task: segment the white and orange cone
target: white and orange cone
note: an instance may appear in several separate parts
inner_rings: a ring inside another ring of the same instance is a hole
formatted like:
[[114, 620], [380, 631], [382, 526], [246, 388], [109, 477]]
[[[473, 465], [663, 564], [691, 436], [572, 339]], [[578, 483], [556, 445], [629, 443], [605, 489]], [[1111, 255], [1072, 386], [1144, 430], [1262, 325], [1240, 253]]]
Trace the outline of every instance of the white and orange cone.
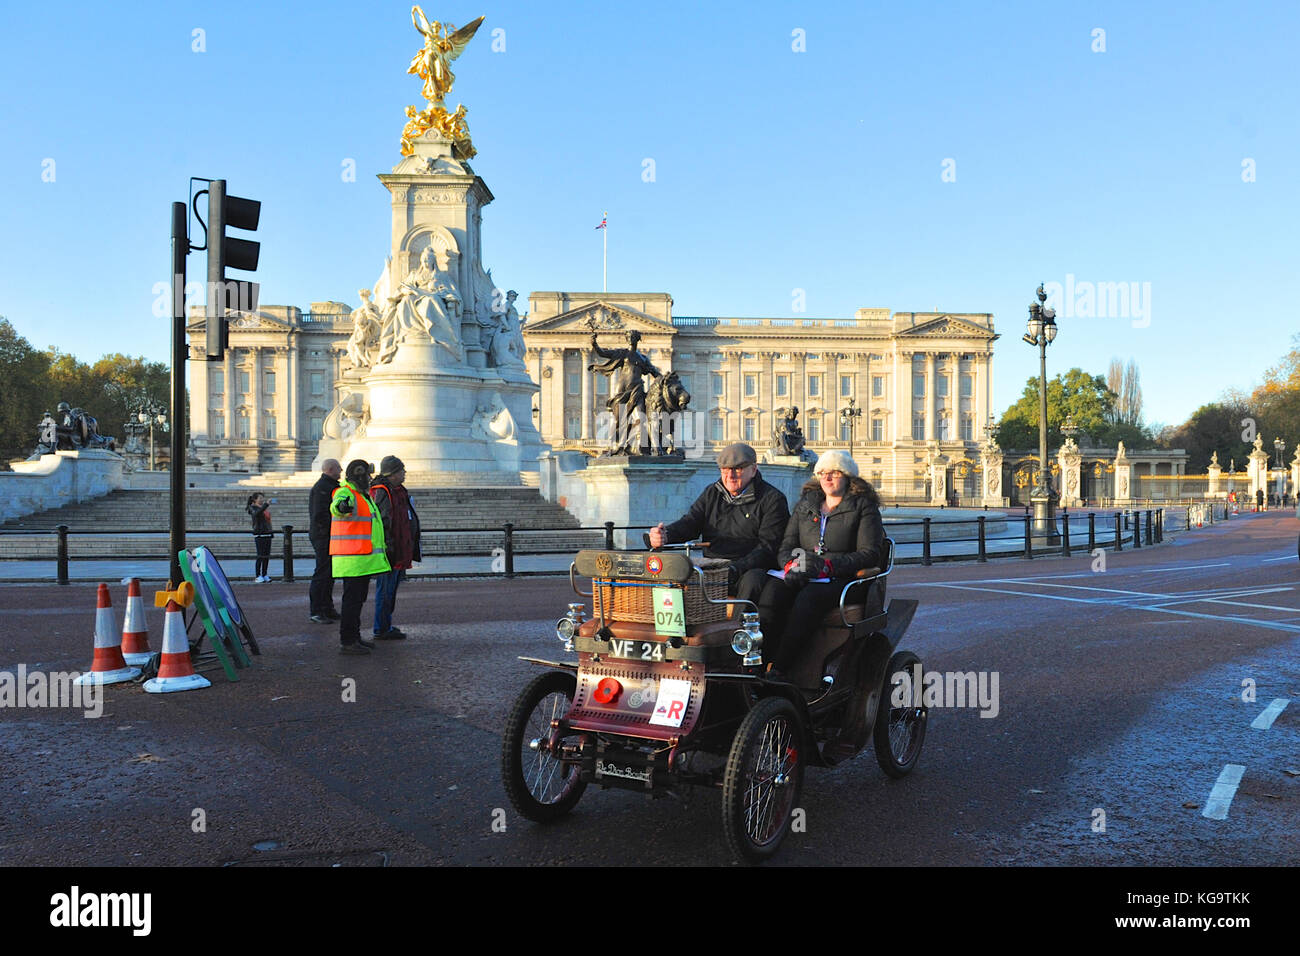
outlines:
[[128, 586], [127, 599], [122, 638], [122, 652], [126, 664], [139, 666], [147, 663], [152, 655], [149, 646], [144, 607], [138, 578], [130, 578]]
[[121, 638], [116, 629], [108, 585], [101, 582], [98, 586], [93, 660], [91, 671], [80, 675], [73, 683], [79, 685], [116, 683], [134, 679], [141, 674], [140, 668], [127, 666], [121, 647]]
[[169, 599], [166, 606], [163, 641], [158, 676], [145, 682], [143, 686], [147, 693], [168, 693], [202, 688], [211, 686], [210, 681], [195, 672], [191, 660], [189, 644], [185, 631], [183, 611], [178, 603]]

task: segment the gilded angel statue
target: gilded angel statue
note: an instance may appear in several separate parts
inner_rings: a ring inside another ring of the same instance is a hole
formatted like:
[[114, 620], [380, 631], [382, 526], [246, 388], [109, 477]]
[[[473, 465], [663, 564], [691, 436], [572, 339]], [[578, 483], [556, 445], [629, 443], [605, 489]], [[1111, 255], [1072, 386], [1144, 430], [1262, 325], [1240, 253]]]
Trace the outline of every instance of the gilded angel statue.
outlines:
[[422, 77], [424, 98], [436, 106], [442, 106], [445, 96], [451, 91], [455, 78], [449, 64], [460, 55], [486, 17], [482, 16], [457, 31], [453, 24], [428, 21], [419, 5], [412, 7], [412, 20], [415, 27], [424, 37], [424, 46], [412, 59], [408, 72]]

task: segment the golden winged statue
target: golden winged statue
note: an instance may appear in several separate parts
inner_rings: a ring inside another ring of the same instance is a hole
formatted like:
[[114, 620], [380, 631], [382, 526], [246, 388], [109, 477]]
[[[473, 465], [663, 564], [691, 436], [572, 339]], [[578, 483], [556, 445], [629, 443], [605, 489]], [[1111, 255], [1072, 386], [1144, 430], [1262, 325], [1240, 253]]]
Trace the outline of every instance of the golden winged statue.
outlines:
[[407, 122], [401, 138], [401, 155], [413, 155], [415, 141], [429, 130], [436, 129], [453, 141], [453, 155], [466, 160], [476, 155], [465, 120], [465, 107], [461, 104], [454, 113], [447, 110], [444, 101], [455, 80], [449, 64], [459, 56], [484, 20], [483, 16], [457, 30], [453, 24], [428, 20], [419, 5], [412, 7], [412, 23], [424, 38], [424, 45], [412, 60], [407, 72], [423, 79], [423, 95], [427, 102], [425, 109], [419, 111], [413, 105], [406, 108]]
[[454, 24], [428, 21], [420, 6], [412, 6], [412, 23], [424, 38], [424, 45], [411, 61], [408, 72], [420, 76], [423, 81], [423, 96], [434, 106], [442, 106], [446, 95], [451, 91], [455, 78], [450, 68], [450, 63], [458, 58], [486, 17], [482, 16], [457, 31]]

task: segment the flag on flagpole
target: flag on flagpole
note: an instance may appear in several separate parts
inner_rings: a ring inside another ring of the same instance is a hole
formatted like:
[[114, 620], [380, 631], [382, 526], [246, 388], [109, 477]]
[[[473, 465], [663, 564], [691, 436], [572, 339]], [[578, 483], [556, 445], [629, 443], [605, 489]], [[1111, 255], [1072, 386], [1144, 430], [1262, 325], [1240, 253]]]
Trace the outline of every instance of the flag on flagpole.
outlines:
[[594, 229], [607, 229], [607, 216], [603, 216], [601, 223]]

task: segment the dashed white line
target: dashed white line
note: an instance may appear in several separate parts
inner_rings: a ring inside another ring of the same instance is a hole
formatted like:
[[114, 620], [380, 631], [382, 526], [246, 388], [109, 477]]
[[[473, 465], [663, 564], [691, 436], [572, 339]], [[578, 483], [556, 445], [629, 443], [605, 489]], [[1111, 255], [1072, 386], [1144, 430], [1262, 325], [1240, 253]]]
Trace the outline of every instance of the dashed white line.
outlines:
[[1251, 727], [1255, 729], [1266, 730], [1270, 728], [1276, 719], [1289, 703], [1289, 699], [1274, 699], [1262, 713], [1252, 722]]
[[1288, 555], [1284, 555], [1283, 557], [1265, 559], [1260, 563], [1268, 563], [1280, 561], [1285, 561], [1296, 560], [1298, 556]]
[[1210, 819], [1223, 820], [1227, 818], [1228, 811], [1245, 771], [1245, 765], [1226, 764], [1210, 793], [1203, 811], [1203, 816]]

